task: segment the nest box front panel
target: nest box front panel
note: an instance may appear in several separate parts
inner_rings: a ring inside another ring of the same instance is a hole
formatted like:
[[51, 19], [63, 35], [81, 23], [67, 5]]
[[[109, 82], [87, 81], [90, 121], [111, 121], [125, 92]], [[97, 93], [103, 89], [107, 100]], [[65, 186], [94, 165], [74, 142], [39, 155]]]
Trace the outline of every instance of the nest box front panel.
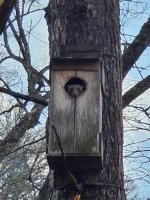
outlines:
[[[100, 93], [99, 74], [97, 69], [87, 70], [73, 68], [65, 70], [62, 65], [61, 70], [57, 69], [57, 70], [53, 69], [51, 72], [51, 85], [50, 112], [50, 119], [55, 125], [57, 129], [58, 133], [63, 149], [65, 153], [99, 153], [99, 117], [99, 107]], [[53, 154], [60, 153], [60, 149], [56, 137], [52, 128], [50, 128], [49, 141], [49, 148], [48, 152]]]

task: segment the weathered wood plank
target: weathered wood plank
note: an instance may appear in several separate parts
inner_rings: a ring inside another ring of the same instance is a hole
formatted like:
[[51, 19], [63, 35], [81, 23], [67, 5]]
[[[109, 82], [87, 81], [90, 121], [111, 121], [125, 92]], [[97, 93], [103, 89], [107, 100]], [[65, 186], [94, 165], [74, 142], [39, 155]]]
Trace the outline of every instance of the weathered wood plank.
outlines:
[[76, 70], [89, 71], [93, 71], [97, 70], [97, 64], [99, 61], [99, 59], [53, 59], [51, 64], [54, 70]]
[[78, 77], [84, 80], [87, 84], [87, 88], [85, 92], [76, 99], [75, 118], [75, 131], [74, 144], [75, 152], [86, 153], [100, 153], [98, 152], [97, 151], [97, 143], [100, 141], [97, 141], [97, 134], [99, 134], [99, 90], [100, 92], [99, 85], [98, 71], [93, 72], [77, 71], [77, 77]]
[[[51, 80], [52, 84], [51, 89], [50, 110], [50, 119], [55, 125], [57, 129], [62, 145], [64, 152], [73, 152], [74, 126], [74, 114], [75, 100], [68, 95], [65, 91], [64, 86], [65, 84], [70, 78], [75, 76], [75, 72], [73, 71], [53, 71], [51, 75]], [[49, 134], [49, 148], [48, 152], [55, 153], [61, 152], [57, 142], [56, 137], [51, 126], [50, 125]]]

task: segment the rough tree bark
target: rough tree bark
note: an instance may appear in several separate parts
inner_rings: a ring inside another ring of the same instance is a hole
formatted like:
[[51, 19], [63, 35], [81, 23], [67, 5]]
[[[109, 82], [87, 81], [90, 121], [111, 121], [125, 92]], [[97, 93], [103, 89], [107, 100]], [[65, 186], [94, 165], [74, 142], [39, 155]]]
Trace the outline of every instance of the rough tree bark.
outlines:
[[[56, 57], [65, 56], [76, 51], [78, 48], [78, 56], [83, 52], [91, 53], [91, 57], [95, 47], [98, 49], [97, 54], [102, 61], [104, 66], [105, 78], [104, 106], [103, 109], [103, 128], [104, 150], [104, 166], [99, 176], [99, 181], [93, 185], [85, 185], [82, 195], [82, 199], [89, 200], [87, 199], [102, 200], [124, 200], [125, 198], [123, 182], [123, 174], [122, 151], [123, 142], [122, 135], [122, 108], [121, 93], [122, 77], [121, 75], [122, 71], [120, 55], [119, 16], [119, 0], [84, 0], [80, 1], [76, 0], [50, 0], [49, 5], [46, 10], [46, 13], [50, 36], [49, 38], [50, 42], [50, 49], [51, 57]], [[73, 199], [75, 193], [71, 189], [65, 188], [59, 190], [59, 199], [66, 200]], [[68, 22], [73, 24], [72, 29], [69, 29]], [[92, 23], [88, 23], [87, 18], [93, 21]], [[82, 47], [79, 53], [79, 46], [83, 46]]]

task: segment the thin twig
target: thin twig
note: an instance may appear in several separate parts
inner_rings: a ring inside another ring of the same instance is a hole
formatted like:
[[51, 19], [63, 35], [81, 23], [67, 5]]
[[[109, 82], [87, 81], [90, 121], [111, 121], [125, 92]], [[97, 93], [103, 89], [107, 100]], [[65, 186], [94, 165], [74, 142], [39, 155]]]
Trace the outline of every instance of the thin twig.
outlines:
[[28, 143], [10, 152], [5, 154], [0, 155], [0, 157], [9, 155], [10, 154], [14, 153], [18, 151], [27, 146], [32, 145], [40, 141], [45, 139], [47, 137], [45, 136], [37, 140], [30, 143]]
[[0, 88], [0, 92], [13, 96], [13, 97], [22, 99], [36, 103], [46, 106], [48, 106], [48, 102], [45, 100], [41, 98], [35, 97], [34, 96], [21, 94], [17, 92], [15, 92], [11, 90], [1, 87]]
[[55, 135], [57, 139], [58, 144], [60, 149], [64, 164], [65, 168], [66, 171], [69, 176], [75, 185], [78, 185], [79, 183], [77, 179], [76, 178], [69, 169], [67, 163], [66, 159], [62, 146], [58, 135], [57, 130], [54, 124], [51, 122], [53, 130], [54, 130]]

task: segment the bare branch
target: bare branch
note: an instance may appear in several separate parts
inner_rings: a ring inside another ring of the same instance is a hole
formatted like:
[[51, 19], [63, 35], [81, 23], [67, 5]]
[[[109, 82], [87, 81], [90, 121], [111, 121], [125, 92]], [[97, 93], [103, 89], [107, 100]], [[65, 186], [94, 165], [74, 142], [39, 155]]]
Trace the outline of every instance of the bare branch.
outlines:
[[20, 57], [15, 55], [12, 51], [9, 44], [8, 39], [7, 33], [5, 30], [3, 36], [4, 34], [4, 37], [5, 47], [10, 57], [11, 58], [21, 63], [23, 63], [23, 59]]
[[25, 53], [24, 47], [22, 43], [21, 38], [17, 32], [12, 22], [10, 21], [12, 20], [9, 20], [9, 24], [15, 38], [20, 48], [22, 54], [24, 57], [24, 51]]
[[48, 102], [45, 100], [41, 98], [42, 99], [33, 96], [21, 94], [5, 88], [1, 87], [0, 88], [0, 92], [13, 96], [13, 97], [23, 99], [28, 101], [32, 101], [32, 102], [40, 104], [46, 106], [48, 105]]
[[43, 74], [48, 70], [49, 70], [50, 66], [49, 65], [45, 67], [39, 72]]
[[45, 139], [47, 137], [45, 136], [35, 141], [28, 143], [24, 145], [22, 145], [22, 146], [17, 148], [12, 151], [9, 152], [5, 154], [0, 155], [1, 156], [6, 156], [16, 152], [26, 147], [34, 144], [39, 142], [40, 141]]
[[40, 190], [38, 197], [37, 196], [36, 200], [47, 200], [49, 197], [49, 192], [51, 184], [50, 180], [51, 182], [50, 176], [50, 172], [49, 172], [43, 184], [43, 185]]
[[8, 57], [3, 58], [0, 60], [0, 64], [6, 60], [11, 58], [11, 56], [6, 56]]
[[143, 93], [148, 89], [150, 88], [150, 75], [148, 76], [144, 79], [138, 83], [124, 94], [122, 98], [123, 100], [123, 109], [129, 105], [129, 104]]
[[[21, 107], [27, 112], [27, 110], [25, 106], [20, 100], [21, 99], [16, 98], [16, 99], [20, 106]], [[0, 81], [2, 81], [5, 87], [6, 85], [7, 89], [11, 91], [11, 90], [7, 83], [0, 77]], [[1, 114], [2, 114], [2, 113], [1, 112]], [[3, 112], [3, 114], [4, 114], [4, 113]]]
[[45, 107], [46, 106], [38, 105], [40, 104], [35, 104], [35, 105], [32, 110], [32, 111], [24, 115], [16, 125], [16, 126], [12, 128], [12, 130], [8, 132], [6, 137], [0, 143], [0, 162], [2, 161], [4, 157], [3, 154], [7, 154], [12, 151], [12, 150], [15, 146], [20, 140], [23, 137], [27, 130], [31, 129], [29, 128], [33, 128], [39, 123], [39, 119], [42, 112]]
[[22, 26], [22, 21], [20, 16], [19, 3], [17, 0], [15, 7], [16, 11], [16, 16], [17, 16], [16, 18], [19, 30], [20, 36], [20, 38], [21, 42], [20, 42], [24, 47], [24, 52], [22, 52], [25, 60], [28, 60], [29, 63], [31, 63], [31, 59], [29, 46], [28, 44], [24, 30]]
[[123, 63], [123, 80], [131, 68], [150, 43], [150, 17], [147, 22], [143, 25], [139, 33], [130, 45], [125, 51], [122, 57]]
[[[38, 77], [42, 79], [49, 85], [50, 85], [50, 81], [43, 75], [43, 72], [45, 68], [44, 67], [43, 71], [41, 70], [40, 72], [35, 69], [36, 68], [31, 67], [32, 72]], [[47, 68], [46, 69], [47, 71]]]
[[0, 115], [2, 115], [6, 113], [10, 113], [14, 108], [19, 107], [21, 107], [17, 104], [8, 109], [0, 113]]
[[125, 158], [137, 153], [148, 152], [150, 152], [150, 149], [146, 150], [148, 149], [144, 150], [139, 150], [133, 151], [129, 154], [123, 157]]

